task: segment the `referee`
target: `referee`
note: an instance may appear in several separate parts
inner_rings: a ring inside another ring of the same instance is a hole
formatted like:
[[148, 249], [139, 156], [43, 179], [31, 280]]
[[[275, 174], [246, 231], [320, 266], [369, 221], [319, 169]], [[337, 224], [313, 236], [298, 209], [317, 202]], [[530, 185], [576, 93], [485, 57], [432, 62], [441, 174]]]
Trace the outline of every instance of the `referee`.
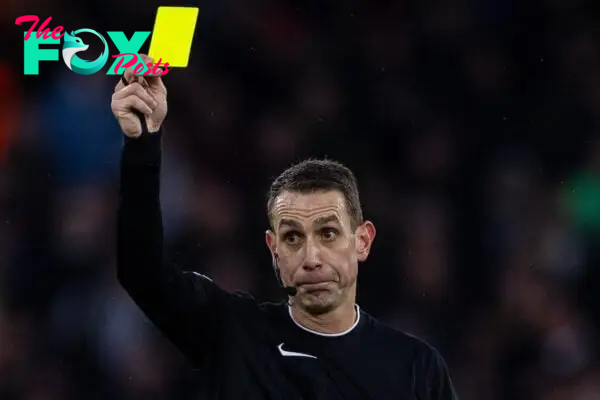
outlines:
[[118, 219], [118, 278], [120, 283], [148, 317], [189, 359], [199, 369], [206, 398], [245, 400], [261, 399], [294, 400], [376, 399], [429, 400], [457, 399], [444, 361], [436, 349], [422, 341], [386, 326], [360, 308], [355, 302], [358, 263], [367, 260], [375, 235], [375, 226], [363, 219], [356, 182], [351, 171], [336, 162], [311, 160], [300, 163], [283, 172], [272, 184], [267, 208], [272, 229], [266, 232], [266, 242], [271, 253], [276, 276], [288, 295], [288, 302], [260, 304], [248, 295], [225, 292], [207, 277], [195, 272], [185, 272], [163, 262], [163, 230], [159, 198], [160, 184], [162, 123], [167, 113], [166, 88], [159, 76], [135, 76], [129, 68], [116, 86], [112, 101], [112, 109], [125, 135], [121, 164], [121, 180]]

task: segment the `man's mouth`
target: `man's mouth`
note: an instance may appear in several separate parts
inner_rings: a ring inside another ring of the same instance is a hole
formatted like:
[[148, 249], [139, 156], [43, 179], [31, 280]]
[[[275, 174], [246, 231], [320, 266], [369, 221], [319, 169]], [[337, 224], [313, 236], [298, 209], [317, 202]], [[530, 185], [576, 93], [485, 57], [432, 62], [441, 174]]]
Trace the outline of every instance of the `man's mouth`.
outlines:
[[303, 291], [307, 292], [311, 292], [324, 290], [328, 288], [328, 286], [333, 282], [331, 281], [318, 281], [320, 282], [303, 283], [299, 285], [298, 286], [303, 289]]

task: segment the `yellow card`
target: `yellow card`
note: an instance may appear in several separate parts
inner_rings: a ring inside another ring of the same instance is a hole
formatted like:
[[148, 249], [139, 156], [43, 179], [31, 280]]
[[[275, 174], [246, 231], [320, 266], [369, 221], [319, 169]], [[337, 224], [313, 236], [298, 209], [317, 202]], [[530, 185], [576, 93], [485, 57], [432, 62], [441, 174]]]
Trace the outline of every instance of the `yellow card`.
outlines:
[[153, 31], [149, 50], [149, 54], [157, 63], [161, 58], [163, 63], [168, 62], [170, 67], [187, 67], [199, 11], [198, 7], [172, 7], [162, 6], [158, 8]]

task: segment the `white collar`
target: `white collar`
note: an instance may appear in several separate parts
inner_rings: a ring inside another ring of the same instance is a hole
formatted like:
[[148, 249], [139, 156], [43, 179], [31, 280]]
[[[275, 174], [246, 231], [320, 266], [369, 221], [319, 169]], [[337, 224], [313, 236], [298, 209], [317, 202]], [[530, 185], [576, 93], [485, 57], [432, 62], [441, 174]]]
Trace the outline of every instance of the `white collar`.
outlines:
[[354, 323], [351, 327], [344, 331], [339, 333], [324, 333], [313, 330], [306, 327], [300, 324], [294, 317], [292, 313], [292, 309], [290, 305], [288, 305], [288, 310], [290, 317], [295, 324], [300, 328], [308, 332], [319, 336], [328, 337], [340, 337], [345, 335], [349, 333], [357, 327], [360, 321], [360, 309], [358, 305], [359, 304], [355, 304], [356, 313], [357, 317]]

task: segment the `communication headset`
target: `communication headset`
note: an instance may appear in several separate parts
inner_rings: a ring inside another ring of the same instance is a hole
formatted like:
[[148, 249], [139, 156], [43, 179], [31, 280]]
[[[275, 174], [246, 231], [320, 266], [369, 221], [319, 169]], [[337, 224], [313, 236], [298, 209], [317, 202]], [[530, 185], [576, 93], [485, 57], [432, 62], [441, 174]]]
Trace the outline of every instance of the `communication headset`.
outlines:
[[297, 290], [295, 287], [291, 286], [286, 286], [283, 281], [281, 277], [281, 273], [279, 268], [278, 265], [278, 255], [275, 251], [272, 257], [272, 264], [276, 279], [286, 295], [290, 296], [294, 296], [297, 294]]

